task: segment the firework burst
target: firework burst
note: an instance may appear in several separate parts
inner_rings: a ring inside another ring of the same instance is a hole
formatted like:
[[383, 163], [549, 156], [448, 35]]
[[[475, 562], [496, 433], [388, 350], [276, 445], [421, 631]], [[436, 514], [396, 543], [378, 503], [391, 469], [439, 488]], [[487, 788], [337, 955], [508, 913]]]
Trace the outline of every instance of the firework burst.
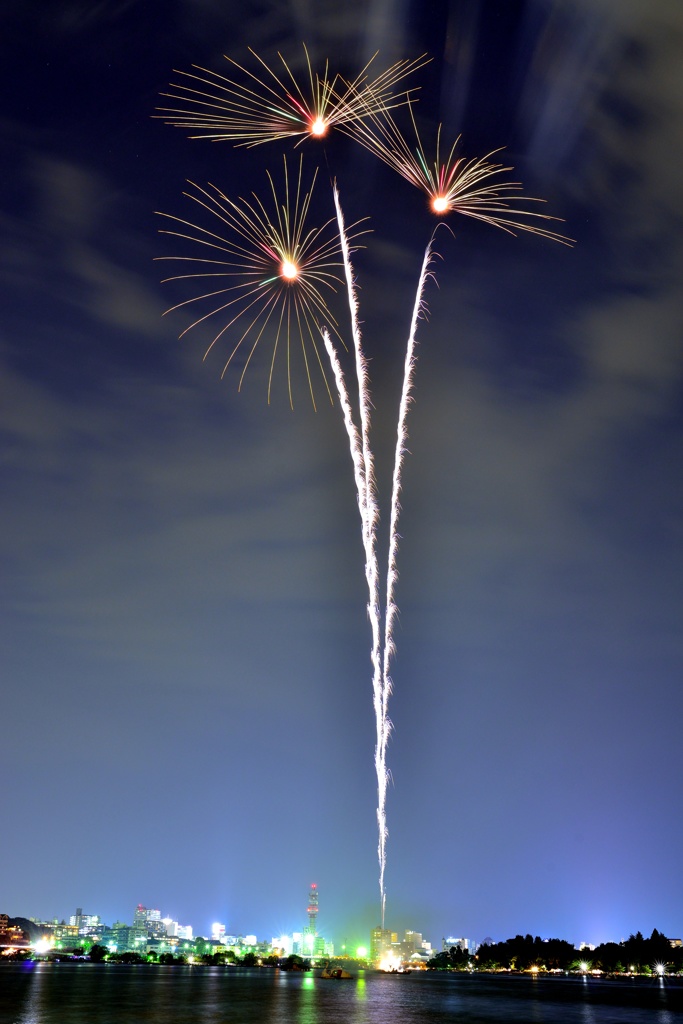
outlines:
[[278, 53], [282, 68], [277, 72], [250, 48], [250, 52], [260, 66], [258, 74], [245, 68], [229, 57], [224, 58], [245, 77], [241, 82], [198, 66], [189, 72], [175, 71], [182, 78], [170, 84], [171, 91], [161, 95], [180, 103], [181, 107], [159, 107], [160, 115], [167, 123], [195, 132], [191, 137], [233, 141], [240, 145], [251, 146], [287, 137], [323, 137], [332, 128], [347, 129], [360, 119], [407, 102], [407, 93], [392, 94], [396, 84], [427, 61], [425, 57], [399, 61], [369, 81], [368, 71], [377, 53], [351, 83], [337, 75], [331, 78], [327, 61], [322, 76], [313, 71], [308, 51], [304, 45], [306, 71], [304, 83], [300, 84], [286, 60]]
[[448, 150], [441, 145], [441, 124], [437, 128], [433, 159], [428, 157], [416, 125], [412, 104], [408, 99], [408, 104], [416, 143], [412, 148], [388, 109], [378, 111], [368, 109], [366, 118], [358, 118], [352, 127], [353, 137], [407, 180], [427, 194], [431, 211], [440, 217], [453, 212], [482, 221], [514, 235], [522, 230], [571, 246], [572, 240], [544, 226], [541, 222], [557, 221], [561, 219], [521, 205], [543, 203], [541, 199], [520, 195], [523, 186], [520, 182], [500, 180], [500, 175], [513, 171], [512, 167], [490, 161], [501, 149], [494, 150], [480, 158], [466, 159], [458, 154], [460, 135]]
[[[407, 448], [407, 425], [417, 358], [416, 339], [419, 321], [425, 312], [425, 287], [433, 275], [434, 233], [427, 247], [418, 283], [405, 358], [393, 468], [385, 606], [381, 607], [377, 534], [379, 510], [370, 427], [372, 402], [367, 360], [362, 345], [350, 244], [365, 231], [346, 228], [335, 183], [333, 187], [337, 231], [331, 231], [332, 217], [319, 229], [305, 228], [316, 176], [304, 192], [300, 160], [297, 185], [291, 189], [285, 160], [284, 202], [279, 201], [272, 177], [268, 174], [274, 217], [257, 197], [233, 202], [212, 184], [185, 194], [213, 217], [212, 227], [201, 227], [171, 215], [175, 229], [164, 232], [197, 245], [194, 256], [161, 258], [182, 260], [187, 271], [165, 280], [205, 280], [207, 290], [171, 307], [177, 309], [200, 302], [205, 310], [182, 333], [216, 317], [222, 324], [207, 349], [207, 354], [239, 320], [241, 334], [225, 362], [224, 374], [240, 349], [244, 360], [239, 385], [270, 322], [274, 336], [268, 387], [269, 401], [276, 357], [285, 340], [289, 396], [292, 405], [291, 340], [298, 335], [313, 405], [312, 368], [316, 363], [331, 397], [318, 346], [321, 339], [329, 360], [349, 442], [360, 514], [372, 639], [373, 701], [375, 715], [379, 881], [382, 928], [384, 924], [387, 830], [388, 746], [392, 728], [388, 713], [397, 608], [399, 522], [403, 463]], [[442, 147], [440, 125], [430, 155], [424, 147], [415, 120], [411, 91], [394, 94], [394, 87], [427, 60], [401, 61], [370, 81], [370, 61], [353, 82], [330, 74], [327, 62], [322, 75], [314, 73], [304, 45], [306, 74], [299, 82], [282, 55], [276, 71], [250, 49], [259, 66], [255, 73], [226, 58], [242, 77], [240, 82], [196, 66], [163, 94], [181, 105], [159, 109], [167, 122], [213, 140], [230, 140], [249, 147], [277, 139], [322, 137], [333, 127], [360, 143], [428, 196], [431, 210], [439, 218], [453, 212], [479, 220], [512, 234], [527, 232], [568, 245], [573, 243], [547, 225], [559, 220], [534, 208], [541, 200], [521, 195], [522, 184], [503, 178], [512, 168], [491, 160], [501, 149], [471, 160], [459, 155], [459, 136], [451, 147]], [[341, 337], [325, 299], [345, 281], [354, 349], [356, 394], [349, 388], [330, 332]], [[394, 119], [392, 110], [407, 105], [416, 142], [409, 144]]]
[[[224, 320], [205, 351], [205, 357], [239, 320], [239, 334], [223, 367], [223, 376], [239, 352], [243, 358], [239, 390], [254, 353], [270, 324], [274, 336], [268, 383], [269, 403], [276, 357], [283, 342], [286, 352], [289, 399], [293, 407], [291, 366], [293, 341], [298, 338], [311, 397], [314, 407], [313, 366], [317, 366], [331, 400], [331, 395], [320, 354], [320, 330], [323, 323], [339, 336], [337, 323], [327, 304], [326, 297], [344, 282], [338, 271], [342, 267], [340, 239], [331, 218], [319, 228], [306, 227], [317, 171], [313, 175], [309, 189], [304, 191], [302, 160], [295, 183], [291, 181], [284, 158], [284, 196], [280, 200], [273, 177], [269, 174], [272, 214], [259, 198], [231, 200], [212, 183], [203, 188], [190, 182], [192, 190], [183, 193], [206, 212], [210, 226], [202, 226], [171, 214], [159, 214], [177, 225], [160, 232], [193, 243], [194, 255], [159, 257], [165, 261], [179, 262], [184, 270], [163, 280], [201, 282], [206, 290], [174, 305], [166, 313], [186, 307], [203, 310], [183, 331], [180, 337], [203, 323]], [[365, 232], [356, 229], [351, 236], [354, 240]]]

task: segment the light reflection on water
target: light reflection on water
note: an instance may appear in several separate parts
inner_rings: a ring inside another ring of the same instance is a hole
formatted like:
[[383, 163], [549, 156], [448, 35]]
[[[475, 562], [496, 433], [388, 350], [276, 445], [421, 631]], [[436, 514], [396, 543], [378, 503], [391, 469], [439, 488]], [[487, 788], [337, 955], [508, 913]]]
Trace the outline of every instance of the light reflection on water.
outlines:
[[313, 976], [305, 976], [301, 981], [300, 998], [298, 1018], [298, 1024], [317, 1024], [317, 1017], [315, 995], [315, 980]]
[[573, 979], [536, 979], [481, 976], [450, 976], [434, 973], [393, 976], [359, 972], [353, 980], [325, 980], [316, 975], [266, 970], [246, 972], [201, 967], [46, 964], [4, 964], [0, 966], [0, 1024], [394, 1024], [503, 1024], [683, 1024], [683, 987], [668, 979], [665, 983], [626, 983]]

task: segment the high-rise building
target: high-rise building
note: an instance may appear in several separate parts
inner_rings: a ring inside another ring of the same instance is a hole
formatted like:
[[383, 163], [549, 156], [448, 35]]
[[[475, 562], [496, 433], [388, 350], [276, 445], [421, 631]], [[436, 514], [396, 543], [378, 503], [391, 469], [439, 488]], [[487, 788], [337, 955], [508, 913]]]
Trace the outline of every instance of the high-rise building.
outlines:
[[315, 952], [315, 945], [317, 933], [318, 893], [316, 882], [310, 885], [308, 904], [307, 908], [308, 924], [303, 928], [302, 944], [304, 956], [312, 956]]
[[472, 940], [462, 937], [450, 936], [442, 939], [442, 950], [447, 951], [454, 947], [466, 952], [473, 954], [476, 952], [477, 944]]
[[75, 915], [71, 915], [69, 921], [69, 926], [77, 929], [77, 933], [83, 936], [96, 935], [104, 928], [98, 915], [93, 915], [83, 914], [82, 908], [77, 908]]
[[146, 938], [150, 936], [157, 938], [162, 938], [166, 936], [166, 926], [158, 909], [151, 909], [147, 908], [142, 905], [138, 905], [134, 914], [133, 927], [140, 938]]
[[328, 949], [334, 950], [332, 944], [326, 942], [323, 936], [318, 933], [317, 926], [317, 918], [319, 907], [318, 902], [319, 898], [317, 883], [312, 883], [309, 890], [309, 896], [307, 910], [308, 924], [304, 927], [300, 943], [300, 953], [304, 956], [314, 956], [333, 955], [328, 953]]
[[317, 934], [318, 897], [318, 889], [316, 883], [312, 883], [309, 892], [309, 898], [307, 910], [308, 920], [308, 927], [307, 931], [313, 935]]
[[370, 957], [371, 961], [375, 962], [381, 959], [392, 943], [392, 932], [379, 926], [371, 931], [370, 944]]

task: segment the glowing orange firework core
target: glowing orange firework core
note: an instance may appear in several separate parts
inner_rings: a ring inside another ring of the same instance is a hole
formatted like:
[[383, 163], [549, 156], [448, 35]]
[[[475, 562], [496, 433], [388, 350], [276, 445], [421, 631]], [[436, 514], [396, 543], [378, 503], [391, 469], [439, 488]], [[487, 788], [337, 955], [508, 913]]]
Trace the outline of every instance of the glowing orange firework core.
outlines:
[[282, 277], [288, 280], [295, 280], [299, 273], [299, 269], [295, 263], [288, 259], [285, 259], [282, 263], [280, 271]]
[[327, 125], [325, 121], [322, 117], [319, 116], [310, 122], [310, 133], [315, 136], [320, 137], [326, 134], [327, 129]]
[[432, 199], [432, 208], [435, 213], [440, 214], [448, 212], [450, 209], [450, 204], [448, 198], [438, 195]]

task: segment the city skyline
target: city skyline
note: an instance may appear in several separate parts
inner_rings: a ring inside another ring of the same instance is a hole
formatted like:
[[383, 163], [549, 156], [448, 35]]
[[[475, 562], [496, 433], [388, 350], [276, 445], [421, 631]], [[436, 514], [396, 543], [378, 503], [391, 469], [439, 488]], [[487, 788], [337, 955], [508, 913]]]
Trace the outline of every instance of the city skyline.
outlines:
[[[398, 61], [432, 57], [415, 76], [415, 116], [422, 140], [458, 137], [466, 160], [506, 147], [499, 158], [578, 243], [572, 250], [454, 216], [436, 235], [435, 281], [427, 282], [403, 483], [387, 805], [386, 924], [483, 937], [529, 932], [597, 942], [637, 929], [679, 934], [681, 819], [676, 794], [683, 763], [680, 741], [683, 582], [681, 196], [683, 101], [677, 81], [683, 10], [663, 0], [644, 5], [616, 0], [445, 0], [372, 5], [350, 0], [341, 19], [336, 2], [227, 6], [219, 0], [66, 1], [46, 10], [37, 0], [8, 0], [0, 15], [6, 46], [0, 260], [0, 467], [0, 635], [5, 785], [0, 906], [20, 913], [83, 906], [114, 920], [138, 893], [178, 921], [232, 921], [260, 934], [292, 931], [312, 877], [324, 896], [325, 929], [338, 937], [378, 925], [375, 746], [370, 639], [352, 464], [338, 406], [310, 403], [304, 369], [293, 353], [291, 410], [285, 362], [277, 363], [268, 405], [269, 347], [257, 350], [238, 393], [239, 372], [219, 378], [230, 351], [228, 338], [202, 360], [213, 334], [178, 337], [185, 324], [163, 311], [179, 299], [156, 258], [174, 255], [153, 211], [182, 216], [188, 179], [236, 198], [267, 194], [268, 178], [303, 157], [307, 182], [317, 166], [314, 220], [334, 219], [333, 180], [348, 224], [369, 216], [370, 233], [353, 257], [374, 404], [372, 434], [380, 496], [389, 494], [403, 361], [419, 268], [435, 223], [425, 196], [343, 133], [296, 147], [286, 140], [251, 149], [187, 136], [155, 115], [169, 82], [195, 65], [225, 73], [225, 55], [246, 66], [250, 47], [270, 62], [282, 51], [297, 75], [307, 75], [302, 40], [315, 68], [354, 77], [378, 49], [377, 72]], [[347, 344], [349, 328], [342, 292], [330, 298]], [[379, 540], [384, 544], [390, 511], [383, 499]]]
[[[85, 913], [79, 906], [73, 914], [60, 917], [6, 913], [7, 908], [0, 910], [0, 917], [28, 920], [38, 926], [68, 928], [70, 938], [75, 941], [77, 935], [91, 939], [99, 933], [122, 927], [130, 932], [140, 925], [150, 937], [169, 937], [191, 943], [198, 939], [210, 939], [228, 947], [240, 945], [247, 949], [289, 943], [286, 953], [292, 953], [291, 942], [295, 944], [294, 952], [312, 955], [354, 955], [358, 949], [365, 949], [370, 960], [375, 961], [385, 946], [412, 943], [413, 953], [424, 947], [425, 955], [456, 946], [473, 954], [481, 944], [502, 943], [513, 936], [492, 935], [466, 937], [456, 936], [453, 929], [442, 928], [440, 938], [425, 936], [410, 926], [374, 926], [365, 937], [360, 929], [342, 938], [326, 929], [324, 935], [317, 930], [318, 902], [314, 915], [310, 913], [310, 892], [319, 890], [316, 882], [309, 887], [309, 902], [296, 925], [288, 929], [278, 930], [268, 937], [268, 928], [262, 935], [250, 931], [248, 926], [236, 928], [225, 922], [214, 919], [202, 926], [179, 922], [159, 909], [139, 904], [134, 905], [132, 914], [107, 919], [99, 914]], [[618, 943], [636, 934], [650, 934], [637, 927], [620, 937], [612, 936], [600, 941]], [[599, 943], [586, 937], [574, 943], [577, 949], [593, 950]], [[315, 951], [313, 942], [306, 943], [307, 932], [323, 941]], [[561, 935], [540, 935], [543, 942], [559, 939], [565, 941]], [[682, 940], [673, 935], [670, 939], [672, 946], [680, 947]], [[523, 929], [519, 934], [529, 935], [528, 930]]]
[[[191, 941], [195, 938], [200, 937], [225, 940], [229, 945], [238, 940], [252, 946], [267, 941], [275, 942], [278, 936], [294, 937], [305, 949], [307, 932], [314, 937], [326, 938], [317, 929], [318, 902], [314, 903], [317, 910], [311, 915], [311, 899], [302, 915], [302, 919], [297, 926], [266, 939], [265, 935], [258, 936], [247, 928], [234, 928], [221, 921], [214, 920], [204, 928], [177, 921], [170, 916], [162, 916], [162, 910], [139, 904], [135, 905], [131, 916], [122, 915], [108, 920], [100, 914], [84, 913], [83, 908], [77, 907], [75, 913], [63, 918], [21, 914], [6, 914], [11, 919], [20, 918], [28, 920], [38, 925], [68, 927], [72, 937], [93, 935], [104, 928], [110, 929], [122, 926], [131, 929], [142, 926], [151, 934], [176, 937]], [[390, 928], [385, 930], [385, 935], [398, 935], [402, 931]], [[407, 929], [404, 934], [418, 935], [421, 943], [423, 934]], [[309, 893], [315, 890], [317, 898], [317, 884], [312, 882]], [[348, 940], [346, 936], [343, 942], [337, 941], [344, 949]], [[371, 935], [383, 930], [374, 928]], [[309, 954], [314, 951], [311, 943]]]
[[[113, 952], [132, 951], [139, 952], [150, 943], [160, 943], [180, 952], [194, 951], [197, 944], [210, 939], [215, 948], [249, 951], [278, 949], [282, 955], [299, 955], [319, 958], [335, 954], [335, 943], [331, 936], [318, 931], [317, 918], [319, 907], [317, 883], [311, 883], [305, 912], [306, 924], [290, 932], [279, 932], [268, 939], [241, 929], [230, 929], [224, 922], [215, 921], [204, 931], [163, 916], [160, 909], [136, 904], [131, 919], [119, 918], [108, 923], [98, 914], [86, 914], [80, 906], [68, 919], [30, 917], [0, 913], [0, 937], [10, 920], [27, 921], [41, 931], [38, 942], [41, 948], [78, 946], [81, 942], [101, 944]], [[404, 938], [399, 940], [399, 932], [378, 927], [367, 936], [344, 937], [343, 941], [337, 940], [336, 955], [367, 957], [376, 960], [392, 945], [407, 958], [418, 954], [427, 959], [432, 953], [432, 944], [419, 933], [411, 929], [404, 931]], [[476, 943], [453, 939], [474, 951]]]

